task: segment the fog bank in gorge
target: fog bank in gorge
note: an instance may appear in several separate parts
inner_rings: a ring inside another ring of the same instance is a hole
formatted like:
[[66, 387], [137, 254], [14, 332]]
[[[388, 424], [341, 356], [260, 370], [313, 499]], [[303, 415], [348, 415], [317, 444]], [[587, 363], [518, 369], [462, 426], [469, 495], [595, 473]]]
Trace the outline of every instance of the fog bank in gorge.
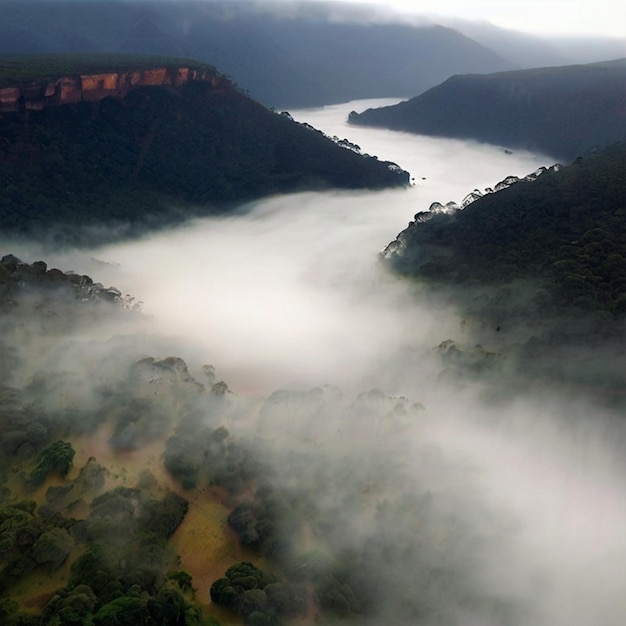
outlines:
[[466, 626], [586, 626], [591, 623], [619, 626], [626, 611], [623, 576], [626, 566], [624, 464], [625, 425], [619, 418], [579, 397], [563, 397], [551, 389], [494, 400], [491, 378], [458, 380], [447, 374], [436, 347], [448, 338], [473, 346], [471, 330], [462, 330], [459, 314], [447, 298], [437, 298], [388, 274], [376, 256], [414, 216], [434, 202], [459, 201], [474, 188], [485, 189], [511, 174], [522, 176], [552, 162], [548, 157], [526, 153], [504, 154], [504, 148], [347, 127], [345, 119], [353, 103], [290, 114], [410, 170], [416, 180], [412, 189], [367, 193], [310, 193], [276, 197], [250, 204], [235, 216], [199, 220], [140, 240], [92, 250], [59, 253], [15, 247], [12, 251], [30, 261], [41, 253], [49, 265], [88, 274], [144, 301], [140, 331], [120, 325], [111, 330], [82, 328], [44, 364], [81, 373], [81, 341], [118, 335], [106, 357], [114, 366], [117, 347], [162, 358], [174, 353], [188, 361], [192, 375], [201, 378], [201, 365], [211, 362], [236, 395], [225, 425], [234, 436], [248, 440], [269, 465], [273, 484], [288, 493], [301, 493], [312, 515], [303, 518], [298, 548], [303, 552], [317, 551], [328, 558], [359, 554], [364, 575], [354, 583], [371, 590], [368, 618], [354, 620], [360, 624], [409, 624], [413, 613], [425, 624], [462, 624]]
[[276, 197], [246, 205], [238, 216], [205, 219], [134, 242], [106, 247], [77, 256], [48, 256], [49, 263], [55, 262], [63, 269], [97, 273], [99, 279], [139, 298], [161, 332], [182, 339], [219, 368], [237, 389], [240, 384], [265, 391], [283, 385], [339, 383], [359, 387], [376, 386], [382, 363], [423, 342], [423, 336], [439, 340], [449, 338], [459, 321], [446, 322], [447, 312], [430, 313], [430, 303], [420, 303], [405, 285], [379, 268], [377, 254], [402, 230], [417, 211], [426, 210], [432, 202], [461, 201], [472, 189], [490, 187], [510, 174], [523, 175], [551, 162], [549, 157], [522, 152], [506, 156], [501, 147], [413, 136], [381, 130], [348, 127], [346, 114], [355, 106], [369, 106], [369, 101], [291, 112], [296, 120], [310, 123], [330, 136], [344, 137], [383, 160], [392, 160], [412, 173], [415, 184], [411, 189], [375, 192], [308, 193]]

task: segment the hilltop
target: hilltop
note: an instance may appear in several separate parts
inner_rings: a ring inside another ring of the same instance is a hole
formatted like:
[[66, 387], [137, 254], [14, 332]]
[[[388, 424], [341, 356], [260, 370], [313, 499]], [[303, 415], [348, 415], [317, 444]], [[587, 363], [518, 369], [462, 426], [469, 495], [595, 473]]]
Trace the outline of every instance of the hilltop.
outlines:
[[351, 113], [349, 120], [352, 124], [382, 127], [422, 134], [477, 140], [513, 148], [524, 148], [549, 154], [560, 160], [569, 161], [581, 155], [623, 139], [626, 135], [626, 59], [598, 63], [544, 68], [479, 75], [456, 75], [425, 93], [393, 106]]
[[0, 135], [1, 139], [0, 172], [4, 193], [0, 199], [0, 226], [5, 232], [41, 236], [85, 236], [85, 228], [107, 226], [135, 230], [209, 212], [227, 211], [236, 203], [275, 193], [328, 188], [377, 188], [408, 185], [408, 174], [394, 164], [363, 155], [349, 147], [343, 147], [310, 126], [296, 123], [289, 116], [273, 112], [248, 97], [212, 66], [173, 59], [95, 55], [27, 58], [0, 66]]
[[626, 251], [626, 144], [621, 143], [587, 159], [580, 159], [568, 166], [552, 168], [541, 173], [533, 180], [520, 180], [499, 191], [482, 195], [461, 210], [421, 212], [387, 249], [386, 254], [401, 273], [429, 276], [457, 284], [479, 281], [492, 285], [499, 285], [518, 278], [536, 277], [548, 281], [556, 305], [562, 307], [574, 304], [617, 313], [626, 313], [626, 261], [621, 257]]

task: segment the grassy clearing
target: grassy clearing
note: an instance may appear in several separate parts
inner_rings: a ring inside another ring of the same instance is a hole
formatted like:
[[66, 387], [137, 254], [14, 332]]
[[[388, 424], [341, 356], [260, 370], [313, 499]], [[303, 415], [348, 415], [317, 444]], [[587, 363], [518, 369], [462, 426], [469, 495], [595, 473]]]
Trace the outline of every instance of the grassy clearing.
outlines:
[[[40, 505], [45, 502], [45, 494], [50, 487], [65, 484], [75, 479], [90, 457], [94, 457], [108, 472], [104, 487], [95, 494], [82, 493], [84, 501], [71, 512], [78, 518], [88, 516], [90, 500], [100, 493], [121, 486], [133, 487], [139, 483], [141, 473], [148, 469], [156, 480], [149, 490], [154, 497], [161, 498], [169, 489], [189, 500], [189, 513], [168, 543], [172, 552], [171, 569], [183, 569], [192, 576], [197, 600], [204, 610], [224, 623], [240, 623], [230, 614], [210, 604], [209, 591], [211, 584], [223, 575], [225, 570], [237, 561], [253, 559], [242, 550], [227, 524], [227, 517], [230, 510], [223, 502], [226, 495], [217, 489], [206, 488], [192, 491], [184, 491], [163, 468], [162, 459], [165, 438], [145, 445], [137, 451], [115, 452], [109, 447], [108, 440], [112, 432], [112, 425], [104, 423], [96, 432], [74, 438], [70, 441], [76, 452], [73, 469], [65, 480], [52, 474], [31, 497]], [[39, 613], [56, 591], [64, 586], [69, 579], [71, 564], [83, 548], [77, 548], [60, 568], [53, 572], [40, 568], [23, 577], [12, 590], [11, 595], [26, 612]]]
[[213, 490], [207, 489], [190, 494], [185, 494], [189, 501], [189, 510], [183, 522], [176, 531], [170, 541], [172, 548], [180, 555], [180, 567], [192, 576], [194, 587], [197, 591], [197, 601], [206, 607], [210, 602], [208, 593], [211, 585], [216, 579], [222, 577], [226, 569], [234, 563], [243, 559], [249, 559], [233, 536], [227, 525], [227, 517], [229, 510], [217, 499], [217, 495]]

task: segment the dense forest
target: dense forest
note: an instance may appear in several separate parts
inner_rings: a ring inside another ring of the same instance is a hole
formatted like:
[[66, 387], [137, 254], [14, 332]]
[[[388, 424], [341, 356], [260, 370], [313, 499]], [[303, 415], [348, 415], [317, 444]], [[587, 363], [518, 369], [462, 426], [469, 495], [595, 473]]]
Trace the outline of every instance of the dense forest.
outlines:
[[[480, 327], [484, 339], [496, 346], [507, 346], [521, 358], [521, 367], [539, 379], [543, 376], [594, 388], [620, 403], [624, 387], [626, 298], [626, 144], [618, 143], [586, 159], [578, 158], [569, 166], [547, 170], [533, 180], [521, 180], [499, 191], [486, 194], [459, 210], [444, 210], [440, 205], [432, 211], [421, 212], [385, 251], [383, 257], [397, 272], [445, 291], [451, 289], [469, 324]], [[575, 357], [577, 347], [595, 345], [596, 356], [581, 364]], [[482, 362], [478, 352], [465, 360]]]
[[[0, 261], [2, 385], [0, 396], [2, 443], [0, 514], [2, 537], [0, 549], [0, 615], [3, 624], [90, 624], [99, 625], [149, 623], [166, 625], [219, 624], [218, 620], [205, 614], [196, 600], [191, 576], [179, 568], [179, 560], [169, 541], [189, 512], [188, 490], [211, 485], [221, 488], [227, 501], [243, 491], [261, 467], [253, 452], [235, 441], [220, 423], [233, 409], [226, 384], [216, 380], [212, 368], [207, 365], [203, 384], [194, 380], [180, 358], [137, 358], [122, 339], [72, 344], [72, 337], [87, 328], [113, 320], [130, 322], [141, 315], [136, 304], [113, 288], [106, 288], [89, 278], [48, 268], [43, 261], [27, 264], [9, 254]], [[302, 613], [305, 604], [275, 575], [266, 573], [263, 578], [270, 600], [267, 615]], [[260, 571], [249, 563], [228, 569], [224, 575], [242, 578], [235, 588], [250, 589], [246, 577]], [[146, 458], [142, 449], [165, 444], [164, 466]], [[181, 455], [179, 444], [193, 440], [195, 446]], [[203, 590], [202, 606], [208, 604], [209, 588]], [[179, 483], [163, 478], [166, 469]], [[94, 446], [100, 448], [98, 457], [89, 454]], [[235, 608], [222, 594], [221, 604]], [[37, 360], [29, 353], [39, 345]], [[70, 360], [59, 369], [58, 360]], [[247, 605], [254, 606], [251, 593]]]
[[545, 153], [560, 160], [567, 161], [626, 138], [626, 59], [591, 64], [533, 69], [482, 75], [457, 75], [425, 93], [396, 105], [352, 113], [349, 120], [353, 124], [377, 126], [421, 134], [471, 139], [512, 148], [524, 148]]
[[[224, 78], [217, 87], [208, 81], [192, 81], [177, 87], [136, 87], [123, 98], [108, 97], [96, 102], [80, 102], [0, 115], [0, 179], [4, 192], [0, 200], [0, 226], [7, 232], [45, 237], [88, 239], [88, 227], [114, 226], [117, 235], [195, 215], [227, 210], [233, 203], [275, 193], [310, 189], [339, 188], [378, 188], [408, 184], [408, 174], [394, 164], [383, 162], [337, 143], [311, 127], [294, 122], [289, 116], [273, 112], [248, 97]], [[37, 56], [9, 62], [5, 70], [19, 85], [26, 76], [32, 77], [32, 65], [40, 69], [42, 77], [57, 75], [62, 67], [82, 67], [76, 56], [52, 58], [49, 63]], [[87, 55], [83, 67], [129, 67], [134, 57], [123, 63], [123, 58]], [[146, 67], [146, 58], [138, 59], [138, 67]], [[153, 66], [164, 61], [158, 57], [151, 61]]]

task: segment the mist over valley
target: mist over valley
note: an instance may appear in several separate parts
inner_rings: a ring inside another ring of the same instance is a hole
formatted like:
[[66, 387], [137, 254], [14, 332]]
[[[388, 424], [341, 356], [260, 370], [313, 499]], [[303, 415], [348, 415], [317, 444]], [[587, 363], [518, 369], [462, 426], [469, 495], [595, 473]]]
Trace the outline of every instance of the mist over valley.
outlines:
[[[523, 71], [527, 119], [505, 104], [521, 74], [508, 72], [534, 60], [569, 63], [566, 44], [491, 26], [396, 14], [387, 7], [333, 3], [115, 2], [0, 2], [0, 184], [0, 622], [9, 626], [158, 624], [164, 626], [375, 626], [621, 626], [626, 612], [626, 466], [626, 150], [619, 124], [593, 122], [593, 111], [603, 107], [619, 120], [621, 61], [582, 66]], [[464, 88], [430, 108], [447, 137], [355, 124], [355, 118], [391, 111], [448, 89], [450, 82]], [[544, 142], [532, 140], [529, 119], [550, 119], [563, 95], [583, 122], [567, 124], [567, 136], [538, 131]], [[576, 92], [576, 79], [600, 68], [611, 70], [611, 89]], [[468, 83], [496, 86], [475, 99], [492, 135], [468, 116]], [[532, 96], [536, 76], [565, 76], [547, 101]], [[486, 143], [465, 139], [457, 115]], [[597, 50], [612, 50], [617, 40], [599, 39]]]
[[[460, 378], [441, 346], [447, 339], [470, 351], [475, 331], [463, 323], [459, 300], [393, 276], [377, 256], [414, 215], [434, 202], [461, 202], [470, 190], [491, 187], [511, 174], [521, 177], [553, 162], [548, 155], [506, 151], [502, 147], [347, 126], [347, 114], [357, 103], [290, 112], [294, 118], [359, 145], [362, 151], [393, 159], [414, 175], [411, 188], [372, 192], [306, 192], [254, 202], [235, 215], [201, 219], [133, 241], [88, 250], [58, 251], [17, 242], [3, 245], [27, 262], [46, 257], [49, 266], [88, 275], [142, 301], [139, 312], [101, 324], [72, 324], [36, 347], [38, 334], [14, 344], [23, 367], [12, 370], [13, 383], [21, 387], [35, 375], [71, 377], [64, 396], [76, 410], [92, 411], [99, 402], [90, 387], [118, 389], [126, 371], [146, 371], [126, 392], [147, 403], [125, 428], [121, 415], [112, 435], [96, 444], [111, 476], [124, 465], [123, 486], [136, 484], [133, 457], [144, 458], [143, 447], [153, 450], [147, 468], [163, 482], [158, 456], [188, 490], [175, 489], [189, 501], [189, 525], [207, 505], [194, 494], [204, 484], [229, 485], [206, 561], [184, 552], [180, 567], [192, 574], [198, 603], [208, 605], [208, 586], [230, 563], [215, 552], [215, 540], [227, 546], [226, 517], [243, 539], [245, 551], [233, 560], [258, 562], [255, 551], [280, 564], [290, 583], [294, 617], [317, 607], [327, 624], [344, 614], [357, 623], [546, 624], [586, 624], [591, 618], [618, 625], [624, 606], [619, 579], [626, 557], [621, 531], [626, 515], [623, 479], [623, 417], [585, 396], [564, 395], [549, 386], [508, 386], [506, 372], [514, 354], [501, 354], [497, 365]], [[231, 447], [242, 446], [246, 466], [232, 475], [187, 469], [182, 460], [201, 468], [203, 432], [225, 427]], [[278, 535], [261, 531], [262, 517], [270, 513], [268, 497], [283, 501]], [[255, 498], [240, 482], [252, 470], [260, 480]], [[183, 549], [185, 532], [198, 533], [183, 520], [172, 541]], [[315, 604], [303, 609], [302, 586], [314, 589]], [[105, 450], [129, 449], [119, 461]], [[495, 353], [503, 346], [495, 341], [481, 349]], [[104, 436], [101, 428], [89, 437], [94, 442]]]

